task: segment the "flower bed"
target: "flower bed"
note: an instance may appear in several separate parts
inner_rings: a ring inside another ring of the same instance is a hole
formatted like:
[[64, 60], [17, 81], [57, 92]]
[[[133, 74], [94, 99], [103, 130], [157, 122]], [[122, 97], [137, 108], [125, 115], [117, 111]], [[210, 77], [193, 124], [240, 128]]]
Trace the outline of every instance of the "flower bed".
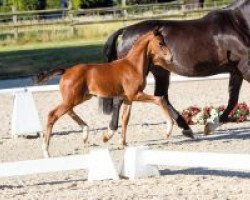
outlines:
[[[225, 106], [221, 106], [217, 107], [209, 106], [202, 108], [195, 106], [191, 106], [182, 111], [182, 115], [187, 123], [190, 125], [199, 124], [203, 125], [210, 121], [214, 121], [214, 119], [219, 117], [223, 112], [225, 110]], [[245, 102], [236, 105], [229, 115], [229, 118], [231, 122], [238, 122], [236, 123], [243, 122], [249, 120], [250, 120], [249, 108]]]

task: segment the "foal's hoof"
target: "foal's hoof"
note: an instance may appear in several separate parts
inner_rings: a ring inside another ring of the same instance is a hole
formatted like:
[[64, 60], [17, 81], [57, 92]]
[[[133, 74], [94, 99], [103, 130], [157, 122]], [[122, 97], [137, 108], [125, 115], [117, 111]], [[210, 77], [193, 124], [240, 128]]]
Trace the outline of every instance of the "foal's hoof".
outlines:
[[171, 134], [167, 134], [166, 137], [167, 140], [170, 138]]
[[104, 143], [108, 142], [110, 138], [107, 132], [104, 132], [103, 135], [103, 141]]
[[186, 130], [183, 130], [182, 133], [184, 136], [194, 139], [194, 135], [192, 130], [190, 129]]
[[119, 151], [120, 150], [124, 150], [126, 146], [129, 146], [127, 145], [129, 144], [125, 143], [118, 146]]

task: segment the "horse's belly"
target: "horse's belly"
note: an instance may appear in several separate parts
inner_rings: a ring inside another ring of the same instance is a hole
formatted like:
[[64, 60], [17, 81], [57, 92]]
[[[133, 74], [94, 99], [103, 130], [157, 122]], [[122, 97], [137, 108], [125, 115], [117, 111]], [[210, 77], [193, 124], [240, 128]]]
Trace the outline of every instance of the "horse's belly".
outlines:
[[120, 85], [104, 84], [99, 84], [97, 85], [93, 85], [89, 87], [89, 93], [93, 95], [104, 97], [112, 97], [123, 96], [123, 91], [122, 87], [118, 86]]
[[175, 66], [174, 70], [171, 71], [182, 76], [194, 77], [198, 77], [207, 76], [213, 75], [225, 72], [227, 72], [230, 70], [228, 66], [227, 68], [227, 65], [219, 65], [219, 63], [208, 61], [207, 62], [203, 62], [188, 66]]

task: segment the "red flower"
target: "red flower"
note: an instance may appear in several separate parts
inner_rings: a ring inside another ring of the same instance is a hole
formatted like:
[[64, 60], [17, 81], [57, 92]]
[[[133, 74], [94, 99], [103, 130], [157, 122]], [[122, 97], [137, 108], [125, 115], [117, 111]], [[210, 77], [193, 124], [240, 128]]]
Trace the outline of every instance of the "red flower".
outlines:
[[221, 112], [225, 110], [225, 106], [219, 106], [218, 109], [219, 112]]

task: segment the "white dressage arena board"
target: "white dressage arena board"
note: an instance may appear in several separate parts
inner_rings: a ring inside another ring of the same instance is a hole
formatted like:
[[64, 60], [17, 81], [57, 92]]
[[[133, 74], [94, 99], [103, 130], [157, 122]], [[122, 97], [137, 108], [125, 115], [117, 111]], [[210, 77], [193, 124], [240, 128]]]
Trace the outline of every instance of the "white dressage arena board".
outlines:
[[185, 167], [202, 168], [206, 168], [222, 170], [228, 170], [245, 171], [250, 172], [250, 155], [246, 154], [235, 154], [219, 153], [197, 152], [166, 151], [164, 150], [150, 150], [146, 147], [140, 146], [142, 147], [130, 147], [126, 149], [124, 157], [124, 161], [123, 166], [121, 170], [121, 175], [130, 179], [140, 178], [141, 177], [154, 176], [158, 175], [157, 168], [159, 166], [168, 166]]
[[98, 149], [92, 151], [86, 155], [76, 155], [61, 157], [43, 159], [31, 160], [20, 161], [14, 162], [0, 163], [0, 177], [23, 176], [35, 174], [44, 173], [58, 172], [70, 170], [81, 170], [83, 169], [88, 171], [88, 181], [101, 180], [105, 180], [109, 179], [118, 180], [119, 178], [117, 171], [114, 165], [108, 149]]
[[14, 95], [14, 102], [12, 118], [12, 135], [15, 136], [21, 135], [23, 136], [32, 135], [36, 135], [40, 132], [41, 133], [42, 132], [42, 128], [41, 124], [35, 104], [33, 97], [31, 92], [27, 91], [19, 91], [21, 92], [16, 92]]

